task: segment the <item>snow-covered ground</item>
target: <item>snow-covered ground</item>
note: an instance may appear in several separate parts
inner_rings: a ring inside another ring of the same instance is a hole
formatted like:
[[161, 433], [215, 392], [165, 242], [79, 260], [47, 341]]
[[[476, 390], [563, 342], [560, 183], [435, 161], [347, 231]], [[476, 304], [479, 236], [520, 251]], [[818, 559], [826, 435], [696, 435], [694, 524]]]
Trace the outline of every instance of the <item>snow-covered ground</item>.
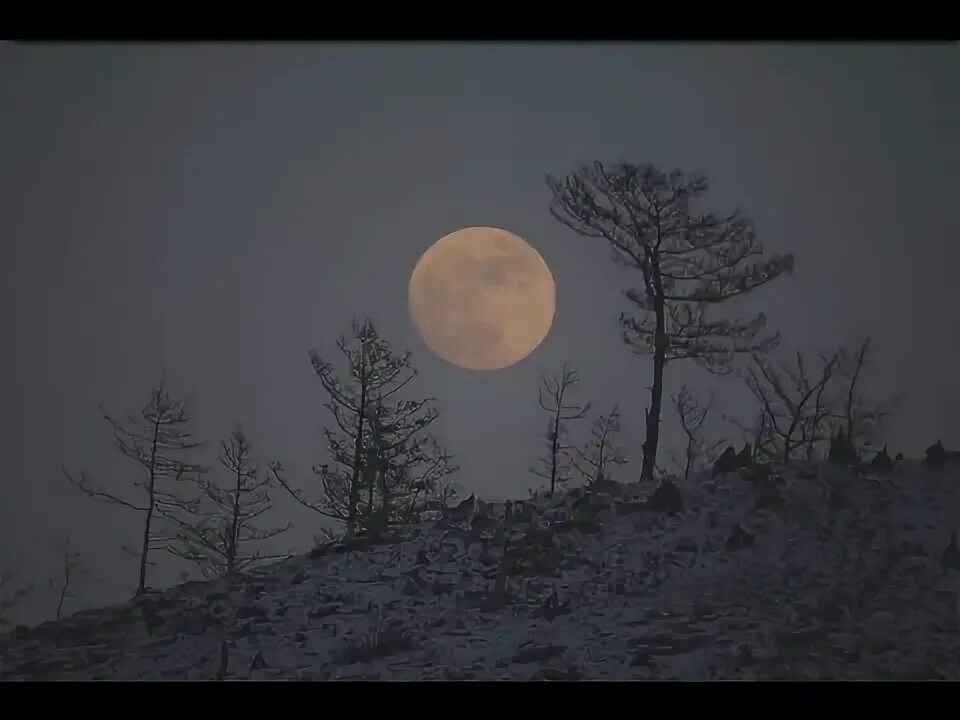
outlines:
[[684, 510], [672, 515], [643, 506], [652, 488], [624, 484], [583, 496], [581, 491], [539, 500], [506, 523], [503, 505], [489, 505], [487, 528], [472, 532], [442, 520], [420, 524], [370, 547], [332, 546], [232, 582], [190, 583], [116, 607], [80, 612], [65, 621], [16, 630], [0, 640], [0, 679], [168, 679], [332, 679], [960, 679], [960, 572], [943, 570], [940, 556], [960, 522], [960, 470], [956, 466], [934, 471], [909, 461], [899, 475], [813, 464], [775, 470], [770, 480], [736, 474], [678, 482]]

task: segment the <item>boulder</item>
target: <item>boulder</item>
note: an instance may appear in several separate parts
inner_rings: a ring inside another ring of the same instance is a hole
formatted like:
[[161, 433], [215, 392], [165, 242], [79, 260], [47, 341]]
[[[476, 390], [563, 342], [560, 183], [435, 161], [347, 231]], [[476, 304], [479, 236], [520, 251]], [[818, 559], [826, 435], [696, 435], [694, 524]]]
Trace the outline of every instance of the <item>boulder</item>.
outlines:
[[683, 501], [681, 493], [675, 484], [668, 480], [663, 480], [645, 504], [646, 508], [655, 512], [667, 514], [678, 514], [683, 512]]
[[728, 446], [716, 460], [713, 465], [712, 472], [712, 478], [718, 475], [723, 476], [737, 469], [737, 453], [733, 446]]

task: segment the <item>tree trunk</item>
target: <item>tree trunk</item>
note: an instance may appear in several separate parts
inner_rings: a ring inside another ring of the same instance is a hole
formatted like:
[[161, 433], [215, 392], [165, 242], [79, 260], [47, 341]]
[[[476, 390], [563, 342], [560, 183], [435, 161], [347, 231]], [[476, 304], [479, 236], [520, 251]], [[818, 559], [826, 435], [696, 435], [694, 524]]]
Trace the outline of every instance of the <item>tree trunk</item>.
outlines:
[[159, 435], [159, 415], [154, 424], [154, 429], [149, 470], [148, 503], [140, 560], [139, 579], [136, 595], [142, 595], [146, 588], [146, 572], [150, 541], [150, 531], [155, 502], [156, 457]]
[[381, 502], [381, 510], [379, 527], [382, 532], [386, 532], [389, 521], [389, 505], [390, 501], [385, 462], [380, 464], [379, 473], [381, 492], [382, 497]]
[[368, 495], [367, 522], [367, 532], [369, 533], [374, 524], [373, 521], [375, 516], [374, 493], [374, 489], [378, 473], [375, 461], [368, 454], [367, 462], [371, 465], [365, 472], [367, 483]]
[[359, 484], [361, 463], [363, 463], [363, 433], [364, 413], [366, 409], [366, 357], [364, 352], [360, 381], [360, 398], [352, 475], [349, 496], [348, 518], [345, 530], [346, 539], [353, 538], [357, 523], [357, 507], [359, 502], [360, 492]]
[[138, 587], [135, 595], [141, 595], [145, 592], [146, 584], [146, 572], [151, 523], [154, 506], [154, 482], [151, 477], [149, 488], [149, 505], [146, 516], [141, 553], [140, 561]]
[[598, 454], [596, 470], [594, 481], [604, 478], [604, 457], [606, 433], [605, 430], [601, 437], [598, 449]]
[[551, 497], [554, 493], [556, 484], [557, 465], [557, 461], [559, 442], [559, 433], [560, 413], [562, 406], [562, 389], [559, 395], [558, 408], [554, 421], [552, 445], [550, 489]]
[[61, 589], [56, 615], [56, 620], [60, 622], [62, 615], [62, 609], [64, 602], [66, 594], [67, 589], [67, 585], [65, 584]]
[[784, 440], [783, 465], [789, 465], [791, 457], [791, 452], [792, 448], [791, 439], [796, 429], [799, 420], [796, 417], [791, 424]]
[[646, 437], [643, 446], [643, 460], [641, 478], [645, 480], [653, 479], [659, 438], [659, 424], [660, 420], [663, 386], [663, 371], [664, 361], [662, 351], [656, 349], [654, 359], [654, 380], [651, 390], [651, 402], [649, 410], [645, 411], [646, 427]]
[[657, 454], [663, 390], [663, 372], [666, 360], [667, 337], [665, 330], [665, 303], [659, 266], [654, 258], [652, 265], [654, 292], [654, 300], [656, 323], [654, 349], [654, 377], [651, 389], [651, 401], [649, 410], [645, 411], [646, 425], [646, 437], [643, 446], [643, 460], [640, 480], [653, 480]]
[[239, 520], [240, 496], [242, 485], [242, 478], [239, 459], [238, 459], [236, 474], [236, 492], [233, 501], [233, 514], [231, 528], [230, 543], [227, 549], [227, 575], [233, 575], [238, 548]]

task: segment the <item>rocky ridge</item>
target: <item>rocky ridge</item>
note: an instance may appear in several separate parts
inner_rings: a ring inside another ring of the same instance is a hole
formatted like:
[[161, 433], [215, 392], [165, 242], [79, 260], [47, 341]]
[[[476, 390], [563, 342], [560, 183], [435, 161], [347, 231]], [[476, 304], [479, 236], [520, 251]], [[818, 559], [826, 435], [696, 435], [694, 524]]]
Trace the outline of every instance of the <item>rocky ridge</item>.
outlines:
[[899, 474], [843, 468], [821, 463], [785, 468], [754, 468], [714, 478], [705, 475], [657, 488], [613, 483], [515, 503], [482, 503], [464, 518], [438, 518], [379, 539], [334, 543], [233, 581], [193, 582], [143, 596], [121, 606], [79, 612], [64, 621], [17, 629], [0, 639], [1, 679], [248, 679], [353, 680], [506, 679], [960, 679], [960, 571], [944, 567], [943, 551], [960, 514], [960, 478], [955, 468], [929, 469], [907, 462]]

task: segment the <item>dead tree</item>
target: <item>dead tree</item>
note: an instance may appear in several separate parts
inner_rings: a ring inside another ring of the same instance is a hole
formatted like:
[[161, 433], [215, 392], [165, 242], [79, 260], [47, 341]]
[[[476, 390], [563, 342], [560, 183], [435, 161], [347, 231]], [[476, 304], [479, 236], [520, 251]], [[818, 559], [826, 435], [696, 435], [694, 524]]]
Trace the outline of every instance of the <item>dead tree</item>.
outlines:
[[858, 455], [862, 445], [883, 422], [894, 414], [900, 400], [899, 396], [893, 396], [872, 404], [859, 389], [863, 369], [867, 362], [872, 339], [868, 336], [863, 341], [855, 352], [851, 353], [844, 349], [840, 349], [837, 370], [838, 377], [843, 385], [842, 394], [833, 400], [829, 409], [829, 416], [836, 422], [841, 424], [845, 430], [843, 436], [844, 448], [838, 448], [843, 456], [854, 457]]
[[628, 460], [621, 450], [614, 443], [614, 437], [620, 430], [620, 419], [618, 407], [614, 405], [610, 413], [596, 418], [591, 429], [591, 436], [584, 448], [574, 448], [571, 458], [572, 467], [579, 475], [584, 485], [588, 486], [600, 480], [610, 479], [610, 465], [624, 465]]
[[732, 424], [739, 430], [746, 445], [750, 447], [751, 451], [749, 460], [753, 464], [777, 461], [783, 455], [776, 445], [775, 439], [766, 411], [761, 407], [760, 412], [756, 415], [752, 424], [741, 423], [737, 418], [724, 414], [724, 419]]
[[140, 550], [128, 552], [139, 557], [139, 574], [136, 596], [145, 592], [147, 566], [153, 564], [149, 559], [150, 550], [165, 548], [169, 538], [154, 527], [159, 510], [168, 504], [182, 502], [176, 491], [182, 487], [185, 475], [205, 472], [207, 468], [178, 458], [203, 445], [192, 440], [193, 434], [189, 427], [193, 419], [188, 413], [185, 400], [172, 398], [169, 394], [165, 380], [162, 379], [138, 417], [130, 415], [124, 423], [117, 421], [101, 408], [103, 414], [113, 431], [117, 449], [140, 466], [143, 472], [142, 478], [133, 481], [133, 485], [141, 490], [142, 496], [140, 503], [126, 500], [114, 494], [92, 488], [83, 472], [77, 479], [64, 469], [67, 479], [90, 498], [102, 502], [119, 505], [143, 514], [144, 522]]
[[547, 177], [553, 195], [551, 214], [580, 235], [604, 240], [612, 249], [615, 261], [639, 271], [643, 287], [623, 292], [640, 315], [620, 314], [624, 341], [637, 352], [654, 356], [650, 406], [645, 412], [646, 432], [641, 478], [652, 479], [656, 465], [665, 365], [674, 360], [691, 359], [715, 374], [728, 374], [733, 359], [740, 354], [767, 350], [776, 342], [777, 336], [760, 337], [766, 318], [761, 314], [747, 320], [712, 320], [707, 317], [708, 308], [749, 293], [792, 269], [792, 255], [775, 256], [762, 260], [763, 249], [756, 237], [752, 223], [737, 211], [724, 215], [696, 212], [692, 205], [708, 192], [708, 180], [697, 174], [665, 173], [650, 165], [623, 163], [608, 168], [599, 162], [583, 166], [563, 180]]
[[548, 424], [546, 434], [547, 448], [544, 455], [538, 458], [538, 464], [529, 469], [532, 473], [549, 481], [551, 496], [555, 491], [557, 484], [569, 481], [569, 464], [566, 459], [573, 446], [564, 443], [562, 438], [568, 431], [566, 422], [582, 418], [589, 410], [590, 405], [565, 404], [564, 400], [569, 390], [580, 382], [579, 374], [564, 363], [559, 377], [549, 378], [544, 374], [541, 379], [542, 386], [538, 391], [539, 406], [549, 414]]
[[[439, 416], [431, 398], [416, 400], [399, 400], [397, 394], [418, 375], [410, 362], [410, 353], [394, 354], [388, 342], [379, 336], [371, 320], [353, 323], [351, 340], [341, 335], [337, 345], [347, 361], [349, 381], [341, 382], [333, 366], [311, 350], [311, 362], [329, 399], [324, 405], [333, 417], [335, 428], [323, 428], [332, 465], [324, 464], [312, 468], [321, 481], [322, 497], [318, 500], [309, 500], [301, 490], [293, 488], [284, 476], [282, 464], [271, 463], [271, 472], [281, 486], [303, 506], [343, 524], [345, 536], [352, 537], [358, 530], [367, 529], [373, 518], [378, 486], [389, 462], [399, 463], [413, 453], [411, 449], [427, 434], [426, 429]], [[366, 502], [361, 498], [364, 488], [367, 492]]]
[[[827, 440], [826, 431], [831, 411], [831, 399], [827, 391], [831, 384], [829, 379], [825, 382], [821, 383], [814, 394], [811, 412], [805, 416], [801, 429], [802, 440], [806, 449], [806, 459], [811, 461], [815, 458], [818, 447]], [[837, 360], [834, 371], [840, 370], [842, 358]]]
[[689, 478], [691, 472], [695, 472], [706, 466], [710, 458], [714, 456], [723, 440], [708, 444], [704, 439], [703, 428], [712, 409], [714, 398], [712, 393], [706, 403], [702, 403], [693, 396], [685, 384], [676, 395], [671, 396], [686, 440], [682, 461], [674, 458], [674, 463], [683, 474], [684, 479]]
[[796, 352], [795, 357], [796, 367], [783, 363], [775, 363], [759, 353], [752, 354], [752, 363], [743, 370], [742, 377], [748, 388], [760, 404], [764, 417], [762, 447], [775, 447], [780, 460], [785, 464], [789, 464], [795, 447], [803, 447], [812, 440], [817, 443], [824, 438], [823, 427], [818, 425], [818, 415], [813, 401], [830, 382], [839, 361], [839, 354], [828, 357], [822, 354], [818, 355], [820, 365], [817, 377], [809, 376], [802, 353]]
[[173, 527], [173, 534], [166, 549], [170, 554], [195, 564], [205, 579], [233, 575], [285, 557], [290, 554], [265, 554], [258, 548], [250, 548], [289, 530], [291, 523], [270, 529], [259, 526], [256, 520], [272, 509], [269, 491], [272, 476], [262, 472], [251, 454], [251, 446], [243, 430], [238, 426], [227, 440], [221, 441], [222, 452], [218, 459], [230, 478], [221, 484], [199, 474], [191, 478], [197, 489], [187, 499], [164, 506], [162, 513]]
[[71, 591], [71, 586], [82, 572], [82, 568], [80, 564], [80, 553], [70, 551], [70, 540], [67, 536], [58, 548], [62, 558], [62, 569], [59, 581], [51, 577], [49, 583], [50, 588], [56, 592], [58, 597], [58, 603], [56, 613], [56, 621], [61, 620], [63, 608], [66, 600], [71, 599], [75, 597]]

